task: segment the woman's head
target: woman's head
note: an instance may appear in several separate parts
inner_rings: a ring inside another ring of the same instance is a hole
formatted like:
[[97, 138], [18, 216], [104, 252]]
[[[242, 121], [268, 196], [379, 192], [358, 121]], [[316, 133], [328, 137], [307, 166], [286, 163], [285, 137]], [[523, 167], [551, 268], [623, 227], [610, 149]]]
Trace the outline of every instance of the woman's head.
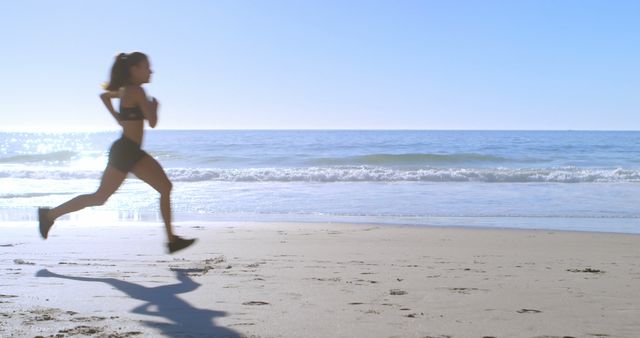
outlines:
[[129, 54], [121, 53], [117, 56], [115, 61], [112, 67], [110, 81], [105, 87], [106, 90], [111, 91], [115, 91], [124, 86], [130, 84], [138, 84], [148, 83], [150, 80], [151, 71], [148, 58], [144, 53], [138, 52], [134, 52]]

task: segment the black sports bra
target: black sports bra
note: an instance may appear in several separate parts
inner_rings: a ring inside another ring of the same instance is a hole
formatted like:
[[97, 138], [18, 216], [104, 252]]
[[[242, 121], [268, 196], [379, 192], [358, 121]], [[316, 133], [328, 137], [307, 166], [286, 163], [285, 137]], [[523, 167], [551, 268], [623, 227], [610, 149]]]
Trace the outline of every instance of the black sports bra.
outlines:
[[136, 107], [120, 107], [120, 110], [118, 115], [118, 119], [122, 121], [137, 120], [143, 120], [144, 116], [141, 110], [138, 106], [134, 106]]

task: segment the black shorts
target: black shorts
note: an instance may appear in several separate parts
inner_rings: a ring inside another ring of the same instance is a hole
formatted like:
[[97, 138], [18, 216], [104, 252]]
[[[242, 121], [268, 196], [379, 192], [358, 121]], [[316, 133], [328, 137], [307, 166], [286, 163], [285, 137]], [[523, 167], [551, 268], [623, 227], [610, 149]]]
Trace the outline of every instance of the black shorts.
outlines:
[[112, 166], [121, 171], [126, 173], [131, 171], [135, 164], [141, 159], [148, 154], [140, 148], [140, 145], [130, 139], [123, 136], [121, 138], [114, 142], [109, 151], [109, 156], [108, 165]]

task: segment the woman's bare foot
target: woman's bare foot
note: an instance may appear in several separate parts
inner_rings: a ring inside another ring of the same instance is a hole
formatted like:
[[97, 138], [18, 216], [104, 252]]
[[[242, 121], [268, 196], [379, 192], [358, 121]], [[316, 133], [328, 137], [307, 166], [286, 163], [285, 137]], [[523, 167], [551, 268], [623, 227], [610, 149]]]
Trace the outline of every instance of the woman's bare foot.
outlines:
[[170, 253], [173, 253], [186, 248], [193, 244], [196, 240], [197, 239], [185, 239], [174, 235], [172, 241], [167, 244]]
[[47, 239], [48, 235], [48, 233], [54, 222], [54, 221], [49, 218], [48, 216], [49, 208], [39, 208], [38, 210], [39, 228], [40, 233], [43, 238], [43, 239]]

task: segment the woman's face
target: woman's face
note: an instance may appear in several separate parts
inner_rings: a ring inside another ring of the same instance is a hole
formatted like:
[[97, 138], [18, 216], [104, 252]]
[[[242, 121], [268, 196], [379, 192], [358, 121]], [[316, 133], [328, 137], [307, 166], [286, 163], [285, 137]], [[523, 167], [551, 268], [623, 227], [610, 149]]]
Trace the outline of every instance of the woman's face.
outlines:
[[136, 84], [149, 83], [150, 81], [151, 75], [153, 72], [150, 67], [150, 64], [148, 60], [143, 60], [130, 68], [130, 73], [132, 82]]

